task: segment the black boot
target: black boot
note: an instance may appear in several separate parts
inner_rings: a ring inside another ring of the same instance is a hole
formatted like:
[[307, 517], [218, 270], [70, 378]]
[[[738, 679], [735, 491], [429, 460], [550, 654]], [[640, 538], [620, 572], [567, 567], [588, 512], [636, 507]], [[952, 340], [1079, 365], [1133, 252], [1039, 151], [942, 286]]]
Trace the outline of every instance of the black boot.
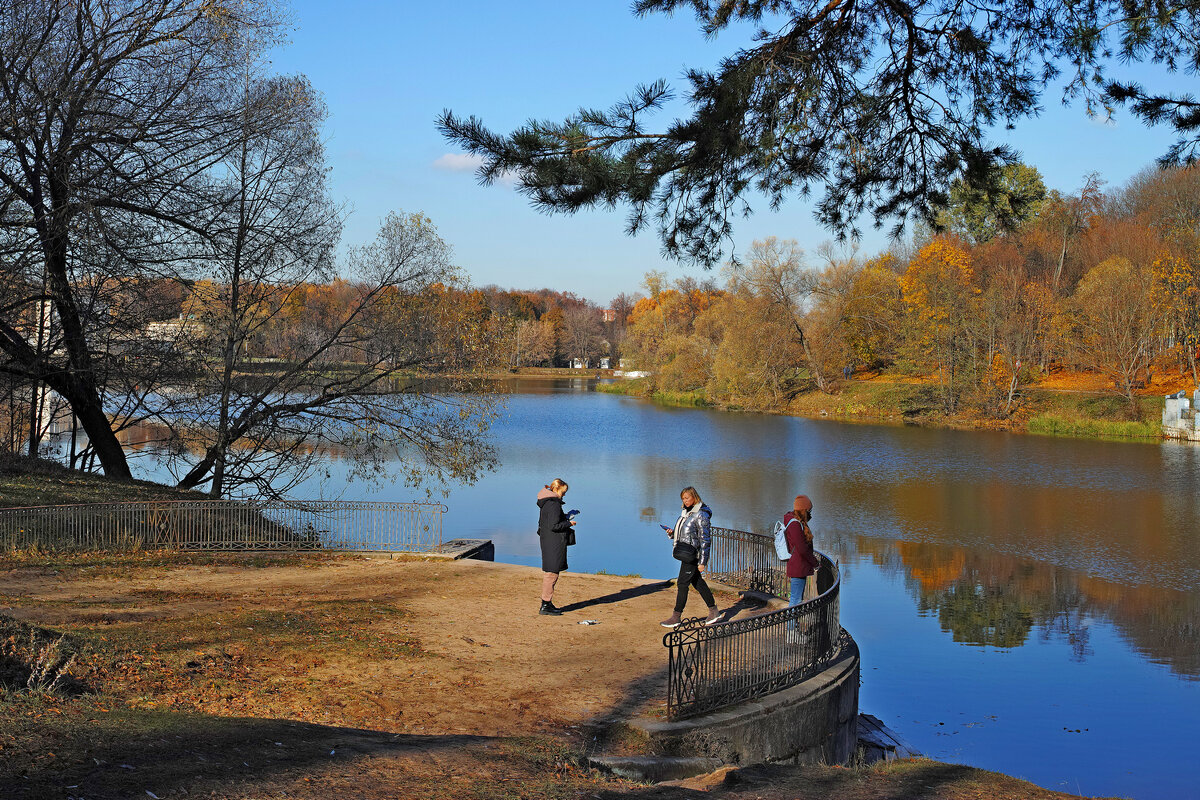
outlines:
[[551, 601], [542, 600], [539, 614], [544, 615], [550, 615], [557, 616], [563, 614], [562, 610], [555, 607]]

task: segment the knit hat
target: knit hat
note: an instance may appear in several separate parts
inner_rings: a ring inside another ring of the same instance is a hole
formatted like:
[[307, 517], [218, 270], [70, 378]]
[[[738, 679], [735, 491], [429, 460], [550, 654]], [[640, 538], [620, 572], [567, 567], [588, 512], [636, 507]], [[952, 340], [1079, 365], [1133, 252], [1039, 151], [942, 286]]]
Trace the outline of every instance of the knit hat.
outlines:
[[813, 507], [813, 504], [807, 496], [803, 495], [795, 496], [793, 508], [796, 513], [799, 514], [806, 511], [811, 511]]

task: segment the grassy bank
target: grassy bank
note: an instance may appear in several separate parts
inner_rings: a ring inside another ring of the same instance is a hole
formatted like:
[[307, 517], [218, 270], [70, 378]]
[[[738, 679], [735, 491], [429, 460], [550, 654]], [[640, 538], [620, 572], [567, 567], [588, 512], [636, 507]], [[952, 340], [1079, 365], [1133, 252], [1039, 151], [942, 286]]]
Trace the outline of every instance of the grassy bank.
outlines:
[[597, 391], [613, 394], [641, 397], [665, 406], [686, 407], [712, 407], [704, 391], [677, 392], [667, 391], [655, 391], [647, 380], [643, 378], [619, 380], [609, 383], [601, 383], [596, 386]]
[[1162, 439], [1161, 418], [1164, 402], [1162, 397], [1140, 397], [1142, 421], [1129, 421], [1127, 402], [1122, 398], [1045, 390], [1034, 390], [1029, 393], [1029, 405], [1036, 410], [1026, 422], [1026, 431], [1036, 434], [1096, 438], [1123, 438]]
[[[935, 388], [927, 384], [876, 379], [851, 381], [843, 384], [834, 395], [812, 390], [795, 396], [779, 413], [804, 417], [971, 429], [1005, 430], [1044, 435], [1102, 438], [1160, 440], [1163, 399], [1158, 395], [1140, 398], [1142, 421], [1129, 421], [1125, 399], [1101, 393], [1033, 388], [1025, 391], [1019, 406], [1009, 418], [997, 419], [966, 409], [949, 416], [941, 409]], [[709, 400], [703, 391], [679, 393], [654, 391], [648, 379], [633, 379], [601, 384], [596, 389], [607, 393], [637, 396], [670, 406], [725, 407]]]
[[191, 491], [184, 491], [146, 481], [116, 481], [97, 474], [87, 474], [71, 470], [53, 461], [9, 454], [0, 454], [0, 507], [16, 507], [67, 504], [130, 501], [208, 499], [207, 495]]

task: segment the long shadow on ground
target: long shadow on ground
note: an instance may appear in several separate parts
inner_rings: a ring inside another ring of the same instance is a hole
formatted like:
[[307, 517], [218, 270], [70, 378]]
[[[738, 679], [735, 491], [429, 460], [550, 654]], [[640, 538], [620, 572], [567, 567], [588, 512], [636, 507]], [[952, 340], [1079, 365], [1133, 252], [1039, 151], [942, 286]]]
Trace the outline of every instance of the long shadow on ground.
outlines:
[[157, 796], [161, 798], [198, 794], [226, 796], [230, 786], [302, 778], [305, 773], [315, 774], [373, 756], [409, 756], [425, 762], [436, 761], [440, 752], [470, 750], [493, 740], [489, 737], [461, 735], [432, 736], [400, 734], [346, 727], [324, 726], [278, 719], [226, 718], [167, 712], [116, 714], [59, 741], [53, 756], [36, 759], [28, 774], [17, 774], [0, 759], [0, 794], [7, 800], [39, 800], [50, 797], [112, 798]]
[[597, 597], [572, 603], [560, 608], [564, 612], [572, 612], [599, 605], [613, 604], [656, 593], [661, 592], [674, 586], [674, 581], [667, 580], [653, 583], [644, 584]]

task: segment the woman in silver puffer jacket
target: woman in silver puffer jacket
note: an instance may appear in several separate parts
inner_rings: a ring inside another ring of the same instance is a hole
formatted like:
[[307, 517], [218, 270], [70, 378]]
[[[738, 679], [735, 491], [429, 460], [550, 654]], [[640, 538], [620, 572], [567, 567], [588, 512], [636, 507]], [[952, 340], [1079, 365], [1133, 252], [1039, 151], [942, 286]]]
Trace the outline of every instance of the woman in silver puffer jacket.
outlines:
[[688, 595], [689, 587], [695, 587], [708, 608], [705, 624], [710, 625], [720, 622], [720, 613], [712, 593], [702, 575], [706, 571], [711, 549], [711, 532], [710, 527], [711, 509], [703, 503], [695, 488], [689, 486], [681, 491], [682, 512], [675, 525], [668, 533], [675, 546], [675, 556], [680, 559], [676, 604], [673, 615], [660, 623], [663, 627], [674, 628], [680, 624]]

